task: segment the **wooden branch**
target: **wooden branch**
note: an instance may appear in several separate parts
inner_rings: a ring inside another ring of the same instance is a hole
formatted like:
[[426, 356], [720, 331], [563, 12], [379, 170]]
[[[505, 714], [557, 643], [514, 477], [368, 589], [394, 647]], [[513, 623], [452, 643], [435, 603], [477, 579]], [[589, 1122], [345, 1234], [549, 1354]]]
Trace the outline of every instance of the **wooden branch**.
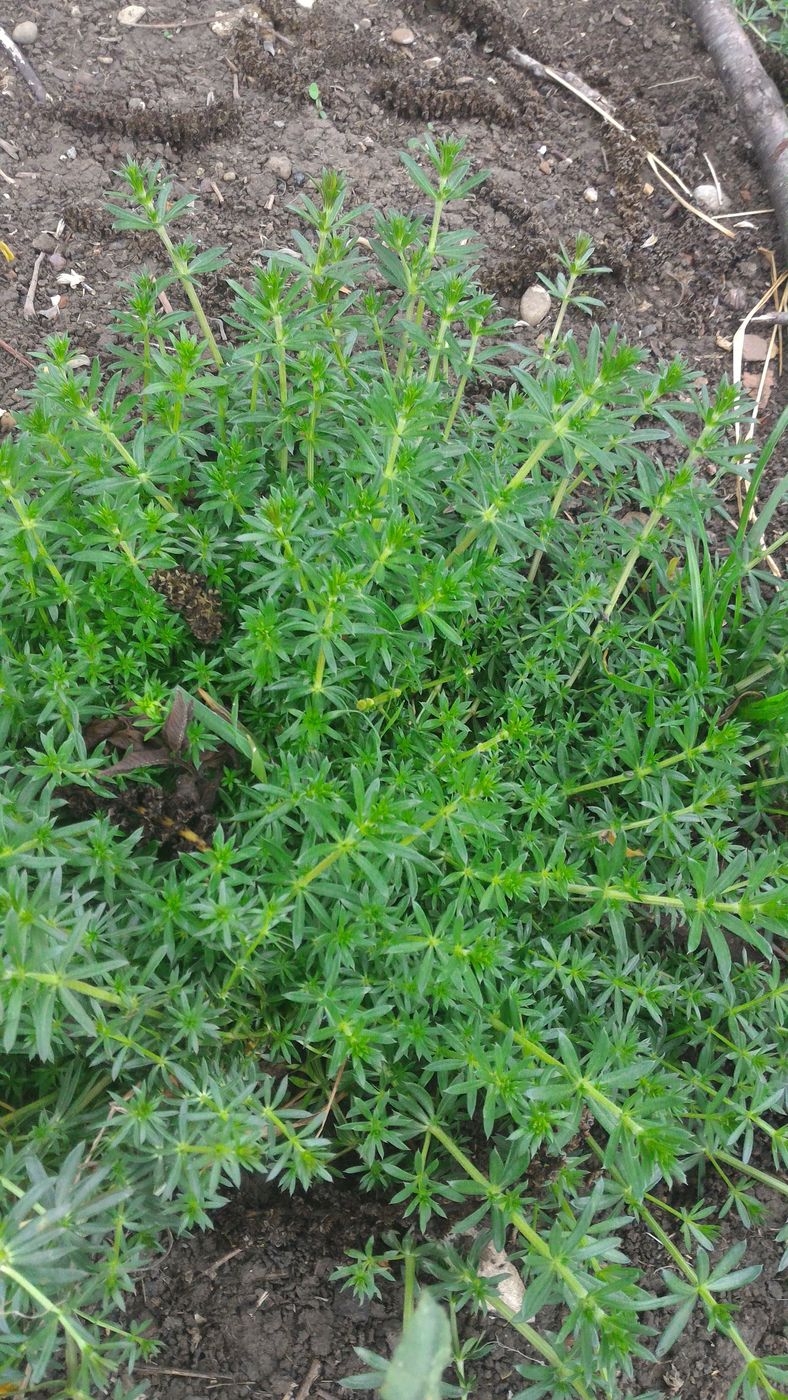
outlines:
[[788, 261], [788, 115], [777, 87], [764, 70], [752, 45], [739, 23], [731, 0], [685, 0], [685, 9], [696, 25], [729, 96], [740, 110], [762, 172], [770, 191], [785, 259]]
[[0, 46], [9, 56], [12, 62], [24, 79], [37, 101], [41, 103], [46, 103], [52, 100], [32, 66], [8, 33], [0, 25]]

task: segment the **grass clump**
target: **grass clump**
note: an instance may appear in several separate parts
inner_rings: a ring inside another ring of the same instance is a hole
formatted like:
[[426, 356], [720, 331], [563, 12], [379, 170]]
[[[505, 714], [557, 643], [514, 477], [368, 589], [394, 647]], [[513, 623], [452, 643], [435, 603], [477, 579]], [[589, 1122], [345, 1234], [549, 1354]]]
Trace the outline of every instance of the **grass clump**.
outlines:
[[[478, 183], [456, 142], [430, 140], [406, 163], [426, 212], [378, 214], [372, 242], [358, 241], [340, 177], [327, 173], [304, 206], [294, 252], [270, 254], [235, 293], [222, 336], [200, 300], [199, 280], [222, 262], [169, 234], [189, 201], [174, 201], [158, 170], [127, 166], [120, 226], [156, 234], [169, 255], [167, 275], [141, 274], [128, 295], [115, 364], [82, 368], [65, 337], [50, 341], [17, 439], [2, 442], [2, 974], [3, 1221], [0, 1236], [5, 1381], [73, 1397], [104, 1386], [149, 1345], [117, 1312], [158, 1232], [205, 1226], [245, 1170], [265, 1172], [292, 1192], [343, 1173], [399, 1202], [413, 1235], [359, 1252], [342, 1272], [362, 1296], [401, 1266], [409, 1316], [420, 1280], [446, 1302], [461, 1393], [474, 1393], [456, 1313], [493, 1303], [529, 1351], [521, 1397], [617, 1395], [638, 1356], [671, 1347], [696, 1307], [740, 1350], [742, 1397], [779, 1395], [785, 1364], [753, 1355], [737, 1329], [731, 1294], [759, 1271], [743, 1247], [716, 1258], [717, 1219], [696, 1191], [715, 1176], [745, 1226], [763, 1217], [753, 1179], [785, 1196], [786, 1128], [775, 1115], [786, 1083], [778, 1033], [787, 998], [773, 944], [785, 930], [786, 616], [760, 542], [780, 492], [746, 523], [777, 429], [755, 470], [742, 523], [720, 550], [706, 532], [720, 475], [737, 469], [735, 390], [708, 395], [680, 361], [649, 369], [641, 352], [593, 326], [583, 346], [563, 326], [592, 254], [587, 240], [562, 259], [557, 327], [540, 351], [507, 351], [513, 332], [475, 282], [473, 235], [444, 227], [444, 211]], [[620, 1245], [629, 1219], [642, 1220], [665, 1248], [664, 1294], [651, 1301]], [[527, 1288], [516, 1316], [476, 1266], [486, 1241], [508, 1246]], [[159, 292], [180, 286], [187, 309], [163, 311]], [[666, 1310], [662, 1336], [642, 1320], [651, 1305]], [[679, 1206], [666, 1193], [689, 1181]]]

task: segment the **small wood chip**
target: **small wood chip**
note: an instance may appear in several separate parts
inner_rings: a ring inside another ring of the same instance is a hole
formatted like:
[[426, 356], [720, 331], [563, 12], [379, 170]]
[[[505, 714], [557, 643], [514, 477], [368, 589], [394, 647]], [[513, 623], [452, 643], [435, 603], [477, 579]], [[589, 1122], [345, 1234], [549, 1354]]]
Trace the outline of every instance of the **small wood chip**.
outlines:
[[321, 1369], [321, 1364], [319, 1360], [314, 1359], [304, 1380], [295, 1395], [295, 1400], [306, 1400], [311, 1391], [313, 1385], [319, 1376]]
[[46, 254], [42, 251], [37, 255], [31, 279], [26, 296], [23, 308], [23, 314], [26, 319], [30, 319], [36, 315], [35, 304], [35, 295], [39, 278], [40, 268]]

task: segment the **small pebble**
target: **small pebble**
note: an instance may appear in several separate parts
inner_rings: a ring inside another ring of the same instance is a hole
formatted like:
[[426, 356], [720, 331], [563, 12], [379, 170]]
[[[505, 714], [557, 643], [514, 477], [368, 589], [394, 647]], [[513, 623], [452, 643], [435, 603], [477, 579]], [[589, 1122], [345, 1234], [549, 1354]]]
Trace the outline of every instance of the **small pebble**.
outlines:
[[363, 17], [359, 23], [359, 28], [363, 30], [368, 30], [372, 28], [372, 20], [368, 17]]
[[718, 193], [717, 187], [713, 184], [704, 183], [697, 186], [692, 192], [694, 201], [713, 214], [728, 211], [731, 207], [731, 202], [728, 196], [721, 191]]
[[733, 285], [726, 290], [724, 299], [727, 305], [733, 309], [738, 310], [743, 310], [747, 304], [747, 296], [743, 288]]
[[279, 178], [285, 181], [289, 180], [292, 174], [292, 164], [289, 158], [284, 155], [276, 154], [269, 157], [266, 163], [266, 168]]
[[14, 28], [12, 32], [12, 39], [19, 45], [29, 45], [35, 43], [38, 36], [38, 25], [33, 21], [21, 21]]
[[755, 334], [744, 334], [742, 347], [744, 359], [749, 362], [761, 362], [769, 358], [770, 348], [770, 342], [763, 336]]
[[595, 204], [598, 200], [598, 192], [596, 188], [592, 186], [588, 186], [584, 192], [584, 200], [590, 204]]
[[224, 172], [222, 177], [225, 182], [233, 182], [237, 179], [237, 175], [235, 169], [229, 169]]
[[519, 316], [521, 320], [532, 326], [538, 325], [548, 313], [551, 303], [551, 299], [547, 291], [541, 286], [534, 284], [525, 291], [521, 298], [519, 306]]
[[146, 104], [144, 100], [139, 97], [133, 96], [128, 99], [128, 110], [134, 112], [143, 112], [146, 108]]
[[36, 252], [54, 253], [56, 248], [56, 240], [50, 233], [42, 232], [35, 236], [32, 240], [32, 247]]
[[48, 260], [54, 271], [59, 272], [63, 270], [67, 265], [66, 260], [60, 252], [55, 251], [50, 255]]
[[117, 20], [120, 24], [128, 27], [132, 27], [140, 21], [146, 12], [146, 7], [139, 4], [129, 4], [118, 11], [116, 16]]
[[0, 413], [0, 436], [9, 433], [16, 425], [16, 419], [10, 411], [3, 409]]
[[391, 41], [400, 46], [407, 46], [412, 45], [415, 41], [416, 36], [413, 30], [406, 26], [400, 26], [391, 31], [390, 36]]

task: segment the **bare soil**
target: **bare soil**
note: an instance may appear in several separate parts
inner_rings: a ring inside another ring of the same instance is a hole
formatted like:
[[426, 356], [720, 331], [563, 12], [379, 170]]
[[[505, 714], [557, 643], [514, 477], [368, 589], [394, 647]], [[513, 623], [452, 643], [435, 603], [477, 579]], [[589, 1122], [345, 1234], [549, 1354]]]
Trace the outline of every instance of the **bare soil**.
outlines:
[[[151, 1400], [206, 1400], [229, 1393], [254, 1400], [292, 1400], [311, 1375], [310, 1400], [345, 1400], [352, 1394], [340, 1380], [368, 1369], [353, 1352], [358, 1345], [387, 1356], [396, 1343], [401, 1322], [402, 1294], [398, 1286], [384, 1286], [381, 1299], [359, 1304], [330, 1277], [349, 1249], [362, 1249], [369, 1236], [406, 1228], [395, 1209], [382, 1200], [356, 1194], [345, 1186], [319, 1187], [292, 1201], [262, 1182], [252, 1180], [216, 1218], [213, 1232], [183, 1240], [141, 1280], [134, 1308], [137, 1318], [146, 1318], [163, 1347], [151, 1365], [141, 1369], [140, 1378], [149, 1379]], [[680, 1396], [682, 1400], [722, 1400], [741, 1368], [739, 1354], [726, 1339], [710, 1334], [698, 1313], [672, 1352], [661, 1363], [638, 1363], [626, 1392], [635, 1397]], [[751, 1230], [746, 1261], [762, 1263], [763, 1274], [738, 1299], [736, 1324], [755, 1354], [775, 1355], [786, 1351], [785, 1277], [777, 1273], [781, 1249], [774, 1238], [781, 1217], [764, 1195], [767, 1211], [763, 1226]], [[489, 1347], [488, 1353], [470, 1366], [473, 1400], [510, 1400], [526, 1385], [515, 1368], [534, 1359], [519, 1344], [518, 1335], [496, 1320], [462, 1313], [462, 1334], [480, 1337]], [[622, 1247], [643, 1273], [643, 1284], [659, 1296], [665, 1289], [660, 1273], [667, 1259], [645, 1229], [632, 1226], [622, 1240]], [[724, 1220], [717, 1249], [721, 1252], [741, 1236], [738, 1220]], [[668, 1315], [659, 1313], [645, 1319], [661, 1332]], [[683, 1194], [684, 1204], [695, 1198], [694, 1184]], [[713, 1184], [705, 1199], [715, 1200]]]
[[[327, 165], [347, 173], [354, 204], [410, 207], [414, 196], [397, 154], [431, 122], [465, 136], [471, 159], [491, 176], [454, 218], [479, 229], [487, 249], [480, 277], [510, 315], [537, 272], [553, 272], [559, 239], [571, 244], [579, 228], [591, 232], [610, 274], [588, 289], [604, 299], [603, 325], [616, 323], [656, 361], [680, 353], [714, 384], [731, 368], [727, 341], [744, 313], [768, 288], [775, 231], [768, 217], [732, 222], [732, 241], [675, 205], [644, 163], [642, 148], [616, 134], [561, 87], [536, 82], [506, 62], [511, 43], [554, 67], [573, 70], [605, 95], [627, 127], [693, 186], [708, 179], [707, 154], [736, 211], [769, 203], [742, 128], [676, 0], [413, 0], [319, 0], [309, 13], [290, 0], [268, 2], [269, 27], [246, 22], [224, 39], [209, 28], [216, 0], [149, 0], [143, 29], [119, 26], [112, 0], [0, 0], [0, 25], [35, 19], [39, 38], [26, 51], [54, 101], [36, 107], [20, 76], [0, 63], [0, 237], [15, 254], [11, 264], [0, 258], [0, 410], [17, 411], [31, 376], [31, 358], [53, 331], [69, 333], [76, 352], [107, 352], [121, 284], [160, 253], [143, 239], [115, 232], [104, 206], [124, 158], [160, 158], [181, 192], [197, 196], [183, 231], [201, 246], [224, 245], [231, 260], [227, 275], [243, 279], [264, 247], [287, 245], [298, 193]], [[163, 1343], [151, 1382], [155, 1400], [199, 1400], [215, 1393], [292, 1398], [320, 1362], [308, 1393], [323, 1400], [345, 1396], [338, 1378], [358, 1369], [353, 1345], [388, 1352], [399, 1326], [399, 1299], [393, 1287], [382, 1300], [359, 1306], [329, 1280], [345, 1249], [400, 1223], [384, 1202], [322, 1187], [295, 1203], [253, 1182], [217, 1216], [215, 1232], [180, 1242], [143, 1278], [136, 1303]], [[731, 1346], [708, 1335], [699, 1319], [662, 1365], [640, 1367], [632, 1387], [691, 1400], [721, 1400], [738, 1368]], [[764, 1263], [762, 1276], [748, 1290], [737, 1324], [751, 1347], [762, 1354], [785, 1351], [785, 1312], [772, 1229], [755, 1229], [746, 1258]], [[517, 1339], [490, 1326], [491, 1353], [478, 1366], [477, 1400], [502, 1400], [519, 1390]], [[633, 1232], [626, 1245], [658, 1292], [661, 1259], [646, 1232]], [[226, 300], [218, 279], [208, 290], [208, 307], [220, 337]], [[23, 306], [38, 252], [43, 252], [34, 316], [25, 319]], [[781, 390], [777, 382], [762, 416], [761, 437], [773, 421]], [[388, 36], [402, 23], [415, 30], [415, 43], [399, 48]], [[75, 289], [56, 280], [73, 269], [86, 279]], [[722, 1245], [736, 1237], [738, 1222], [727, 1219]], [[307, 94], [318, 83], [322, 113]], [[776, 458], [771, 479], [786, 466]]]

